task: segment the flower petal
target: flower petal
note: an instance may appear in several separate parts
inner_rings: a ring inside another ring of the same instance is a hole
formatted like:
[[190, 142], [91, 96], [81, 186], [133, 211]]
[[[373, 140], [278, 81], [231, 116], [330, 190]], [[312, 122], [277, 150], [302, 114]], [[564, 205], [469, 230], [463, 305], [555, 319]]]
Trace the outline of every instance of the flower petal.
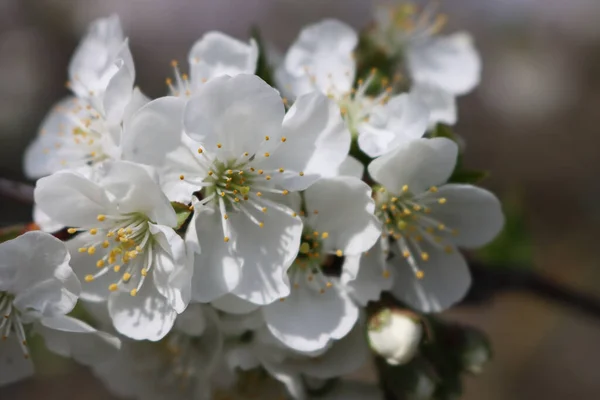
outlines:
[[399, 193], [406, 184], [413, 194], [420, 194], [433, 186], [445, 183], [452, 173], [455, 167], [458, 151], [458, 146], [450, 140], [445, 138], [435, 138], [431, 139], [419, 139], [403, 144], [395, 150], [372, 161], [368, 167], [369, 173], [373, 179], [384, 186], [392, 193]]
[[460, 95], [468, 93], [478, 85], [481, 77], [481, 59], [474, 46], [472, 37], [468, 33], [460, 32], [447, 36], [432, 38], [427, 41], [417, 42], [408, 48], [407, 53], [408, 68], [414, 81], [418, 82], [433, 83], [451, 94]]
[[65, 243], [71, 255], [71, 264], [76, 275], [82, 283], [80, 298], [89, 302], [105, 302], [110, 293], [108, 289], [109, 285], [114, 282], [115, 278], [112, 271], [109, 272], [89, 282], [84, 279], [88, 275], [93, 275], [98, 272], [97, 261], [107, 255], [109, 250], [98, 246], [93, 256], [84, 251], [80, 253], [79, 248], [88, 248], [90, 243], [94, 243], [98, 240], [87, 232], [83, 232]]
[[103, 97], [104, 120], [110, 125], [120, 125], [126, 108], [132, 98], [134, 79], [133, 73], [128, 67], [123, 60], [117, 60], [115, 63], [117, 71], [110, 79]]
[[234, 295], [230, 294], [227, 294], [211, 302], [212, 306], [219, 310], [223, 311], [230, 314], [247, 314], [259, 309], [260, 306], [256, 304], [248, 302]]
[[5, 281], [4, 270], [10, 274], [12, 264], [19, 267], [14, 273], [12, 281], [7, 289], [11, 293], [15, 295], [14, 304], [21, 312], [26, 320], [28, 315], [44, 316], [61, 315], [70, 312], [76, 304], [81, 288], [80, 284], [69, 264], [70, 256], [64, 243], [49, 234], [33, 230], [14, 239], [0, 244], [0, 251], [1, 256], [0, 264], [3, 286]]
[[186, 308], [191, 298], [191, 284], [193, 269], [191, 258], [188, 257], [185, 244], [183, 240], [173, 229], [163, 226], [151, 224], [150, 229], [154, 239], [159, 243], [159, 246], [154, 245], [153, 258], [153, 267], [154, 282], [158, 292], [162, 294], [176, 311], [180, 314]]
[[448, 184], [440, 187], [434, 197], [442, 197], [446, 199], [445, 204], [433, 203], [431, 217], [442, 222], [450, 229], [458, 231], [452, 237], [452, 242], [459, 246], [469, 248], [476, 248], [486, 244], [495, 238], [504, 225], [504, 217], [501, 205], [496, 196], [487, 190], [470, 185]]
[[[319, 177], [331, 177], [337, 175], [340, 165], [346, 160], [350, 146], [351, 136], [342, 118], [338, 107], [332, 100], [317, 92], [313, 92], [299, 98], [288, 111], [283, 122], [283, 135], [286, 139], [269, 158], [265, 159], [257, 168], [276, 169], [283, 167], [290, 174], [281, 174], [284, 178], [279, 183], [289, 190], [304, 190]], [[303, 172], [303, 176], [299, 176], [299, 172]]]
[[34, 203], [33, 210], [33, 220], [35, 224], [39, 226], [42, 231], [51, 233], [52, 232], [56, 232], [64, 228], [64, 225], [55, 222], [36, 205]]
[[31, 376], [34, 374], [34, 366], [31, 360], [24, 358], [23, 352], [16, 335], [12, 335], [5, 342], [0, 343], [0, 387], [22, 380]]
[[167, 153], [176, 149], [181, 144], [182, 120], [185, 101], [177, 97], [165, 96], [149, 102], [140, 108], [128, 120], [123, 129], [122, 144], [123, 159], [159, 167], [164, 164]]
[[64, 357], [72, 358], [79, 363], [86, 365], [92, 365], [106, 361], [116, 356], [121, 344], [119, 339], [107, 333], [98, 331], [84, 322], [68, 316], [55, 316], [57, 317], [44, 318], [40, 320], [40, 324], [36, 325], [36, 331], [41, 334], [48, 349]]
[[[241, 74], [231, 78], [226, 76], [213, 79], [202, 86], [198, 92], [188, 101], [184, 113], [184, 120], [185, 132], [194, 140], [198, 141], [220, 160], [225, 161], [238, 158], [245, 152], [255, 154], [265, 140], [265, 136], [270, 136], [276, 141], [281, 135], [281, 125], [284, 115], [284, 105], [277, 91], [271, 87], [258, 77], [253, 75]], [[222, 144], [222, 149], [217, 148], [217, 143]]]
[[352, 156], [348, 155], [344, 161], [340, 165], [338, 169], [337, 175], [342, 176], [347, 176], [354, 177], [360, 179], [363, 177], [365, 168], [363, 164], [358, 160]]
[[375, 204], [371, 196], [371, 187], [357, 178], [340, 176], [334, 178], [322, 179], [318, 181], [304, 192], [305, 202], [308, 214], [306, 221], [307, 226], [319, 232], [328, 233], [328, 237], [323, 240], [324, 251], [335, 252], [342, 249], [343, 254], [357, 255], [370, 249], [381, 235], [381, 223], [374, 214]]
[[112, 207], [104, 189], [77, 171], [60, 171], [52, 175], [38, 180], [34, 193], [35, 202], [39, 208], [53, 220], [66, 226], [91, 227], [98, 225], [97, 217], [100, 214], [106, 214]]
[[213, 78], [225, 75], [232, 76], [232, 77], [242, 73], [249, 74], [254, 74], [258, 58], [258, 45], [252, 38], [248, 44], [217, 31], [212, 31], [204, 34], [202, 38], [195, 43], [190, 51], [188, 58], [190, 65], [192, 83], [197, 87], [203, 83]]
[[201, 302], [210, 302], [232, 291], [237, 285], [240, 278], [242, 262], [232, 251], [232, 244], [235, 239], [233, 231], [230, 243], [224, 243], [221, 220], [221, 216], [211, 208], [201, 206], [194, 197], [193, 201], [194, 209], [194, 215], [185, 238], [191, 249], [195, 249], [194, 260], [194, 271], [192, 279], [192, 299]]
[[304, 352], [312, 352], [323, 349], [334, 339], [340, 339], [348, 334], [358, 319], [358, 308], [340, 289], [334, 286], [323, 293], [316, 292], [303, 285], [293, 290], [289, 296], [283, 301], [274, 302], [263, 309], [266, 322], [270, 332], [287, 346], [297, 351]]
[[[379, 241], [372, 249], [365, 254], [358, 256], [359, 267], [356, 274], [347, 271], [346, 265], [350, 257], [346, 257], [341, 279], [353, 299], [362, 306], [366, 306], [368, 302], [380, 300], [381, 292], [390, 290], [394, 282], [392, 274], [391, 276], [392, 271], [386, 269], [385, 255]], [[388, 271], [388, 273], [383, 272]]]
[[423, 279], [418, 279], [411, 268], [402, 257], [396, 257], [390, 260], [390, 268], [394, 268], [394, 285], [391, 293], [397, 298], [417, 310], [423, 312], [437, 312], [447, 309], [463, 298], [471, 284], [471, 275], [465, 260], [461, 253], [456, 250], [449, 254], [423, 243], [423, 250], [429, 253], [429, 261], [419, 263], [419, 268], [424, 272]]
[[120, 292], [113, 293], [109, 298], [108, 305], [109, 313], [113, 321], [114, 326], [119, 333], [136, 340], [144, 340], [157, 341], [163, 338], [171, 329], [174, 323], [177, 313], [170, 305], [168, 301], [155, 289], [153, 282], [146, 281], [136, 296], [132, 296], [128, 293]]
[[317, 89], [323, 93], [348, 93], [352, 86], [355, 75], [355, 62], [352, 54], [358, 42], [358, 36], [352, 27], [338, 20], [327, 19], [318, 23], [305, 27], [287, 52], [284, 62], [276, 74], [278, 85], [288, 95], [292, 97], [304, 95]]
[[237, 233], [233, 243], [236, 252], [243, 261], [239, 283], [232, 292], [236, 296], [253, 303], [261, 305], [272, 303], [289, 294], [289, 283], [286, 271], [295, 259], [298, 253], [302, 231], [302, 222], [299, 218], [291, 216], [292, 211], [287, 212], [271, 206], [265, 214], [255, 209], [248, 211], [265, 224], [262, 229], [242, 213], [230, 216], [231, 226]]
[[457, 120], [457, 110], [456, 99], [454, 95], [448, 92], [447, 92], [433, 84], [423, 83], [415, 83], [411, 89], [411, 93], [415, 95], [418, 99], [426, 105], [429, 110], [429, 126], [432, 127], [439, 123], [450, 125], [454, 125]]
[[159, 224], [174, 227], [178, 224], [176, 214], [169, 201], [160, 188], [153, 170], [138, 164], [124, 161], [108, 161], [101, 164], [97, 171], [96, 181], [112, 195], [115, 199], [114, 203], [118, 209], [120, 214], [135, 213], [144, 213], [150, 220]]

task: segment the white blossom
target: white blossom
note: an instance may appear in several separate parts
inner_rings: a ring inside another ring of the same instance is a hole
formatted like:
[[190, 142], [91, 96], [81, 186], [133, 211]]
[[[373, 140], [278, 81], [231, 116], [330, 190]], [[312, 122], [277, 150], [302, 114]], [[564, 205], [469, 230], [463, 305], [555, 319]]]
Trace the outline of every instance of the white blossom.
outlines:
[[116, 338], [97, 331], [89, 325], [66, 315], [72, 310], [77, 301], [81, 287], [79, 281], [69, 265], [70, 257], [65, 244], [48, 234], [41, 232], [28, 232], [16, 238], [0, 244], [0, 314], [3, 318], [0, 322], [0, 386], [25, 378], [33, 374], [33, 365], [29, 359], [28, 339], [30, 335], [37, 333], [43, 337], [48, 348], [61, 355], [71, 357], [84, 364], [105, 360], [114, 355], [120, 344]]
[[395, 256], [390, 262], [394, 269], [394, 295], [420, 311], [431, 312], [443, 310], [462, 298], [470, 285], [470, 275], [466, 262], [456, 247], [474, 248], [484, 245], [493, 239], [503, 226], [504, 218], [499, 201], [494, 195], [483, 189], [464, 184], [445, 184], [453, 171], [457, 160], [458, 146], [453, 142], [444, 138], [415, 140], [371, 162], [368, 168], [369, 174], [381, 187], [375, 190], [377, 208], [376, 213], [384, 223], [384, 253], [391, 247]]
[[76, 273], [87, 282], [83, 287], [82, 298], [91, 301], [103, 301], [108, 299], [108, 308], [116, 329], [121, 333], [135, 339], [159, 340], [169, 332], [177, 314], [184, 310], [190, 298], [190, 282], [192, 271], [183, 240], [173, 229], [177, 224], [176, 213], [147, 169], [139, 165], [122, 161], [107, 161], [97, 167], [89, 177], [74, 171], [61, 171], [38, 181], [35, 190], [36, 205], [54, 220], [71, 227], [69, 233], [81, 232], [68, 243]]
[[358, 42], [358, 35], [351, 27], [337, 20], [325, 20], [303, 29], [295, 43], [289, 49], [283, 62], [276, 71], [276, 80], [284, 94], [292, 98], [314, 91], [322, 92], [335, 100], [339, 106], [350, 131], [357, 136], [360, 149], [371, 157], [376, 157], [390, 150], [405, 141], [423, 136], [429, 123], [429, 111], [423, 102], [412, 93], [395, 95], [390, 95], [391, 88], [374, 97], [370, 96], [367, 92], [376, 74], [371, 73], [365, 81], [359, 80], [357, 89], [353, 88], [356, 70], [356, 64], [353, 53]]
[[235, 76], [239, 74], [255, 74], [259, 54], [257, 42], [251, 38], [249, 43], [245, 43], [218, 31], [211, 31], [204, 34], [192, 47], [188, 55], [188, 60], [191, 77], [184, 73], [180, 73], [178, 61], [171, 61], [174, 69], [175, 81], [168, 77], [166, 81], [172, 96], [189, 97], [199, 89], [201, 85], [211, 79], [222, 76]]
[[411, 361], [417, 352], [423, 333], [423, 328], [417, 317], [401, 311], [385, 309], [371, 317], [368, 330], [368, 336], [370, 345], [373, 350], [386, 359], [387, 363], [393, 365], [401, 365]]

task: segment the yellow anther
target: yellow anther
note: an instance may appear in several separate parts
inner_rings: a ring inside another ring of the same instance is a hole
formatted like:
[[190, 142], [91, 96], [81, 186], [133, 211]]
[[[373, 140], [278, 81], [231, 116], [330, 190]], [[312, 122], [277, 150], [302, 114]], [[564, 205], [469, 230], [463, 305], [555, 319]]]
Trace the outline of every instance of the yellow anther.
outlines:
[[131, 278], [131, 274], [126, 272], [125, 274], [124, 272], [123, 278], [122, 278], [124, 282], [126, 282], [130, 280]]
[[270, 137], [269, 136], [265, 136], [265, 140], [268, 141], [270, 140]]
[[86, 275], [85, 278], [84, 278], [86, 282], [90, 282], [94, 280], [94, 279], [93, 275]]
[[201, 154], [203, 153], [203, 149], [202, 148], [198, 148], [197, 151], [200, 155]]
[[82, 247], [78, 249], [79, 254], [80, 253], [84, 253], [88, 251], [88, 249], [84, 247]]
[[184, 175], [180, 175], [179, 178], [180, 180], [184, 180], [185, 176], [184, 178]]
[[118, 285], [116, 283], [112, 283], [114, 284], [109, 285], [108, 290], [109, 288], [109, 291], [113, 292], [118, 290]]
[[146, 275], [147, 277], [148, 270], [146, 268], [142, 268], [141, 271], [141, 275], [145, 277]]
[[429, 191], [433, 193], [434, 193], [438, 192], [438, 188], [435, 186], [431, 186], [433, 187], [430, 187]]
[[105, 215], [101, 214], [100, 213], [97, 217], [97, 220], [101, 222], [105, 221], [106, 217]]
[[264, 172], [261, 168], [259, 171], [258, 169], [258, 174], [262, 175]]
[[402, 191], [406, 193], [409, 190], [408, 185], [404, 185], [402, 188]]
[[110, 245], [111, 244], [107, 241], [105, 241], [102, 243], [102, 247], [104, 248], [108, 248]]
[[300, 253], [303, 254], [308, 254], [310, 251], [310, 246], [307, 242], [303, 242], [300, 247], [299, 250]]
[[417, 279], [422, 279], [424, 278], [424, 274], [423, 271], [419, 270], [420, 271], [416, 271], [415, 275]]
[[264, 226], [264, 222], [260, 222], [259, 225], [260, 228], [263, 228]]
[[295, 212], [294, 211], [291, 215], [294, 217], [297, 217], [297, 213]]
[[257, 192], [256, 194], [259, 198], [260, 196], [261, 198], [262, 194], [261, 192]]
[[300, 171], [302, 172], [299, 172], [299, 176], [304, 176], [304, 172]]
[[407, 228], [407, 224], [404, 220], [400, 220], [399, 222], [398, 220], [397, 227], [401, 230], [403, 230]]
[[389, 270], [384, 270], [382, 274], [385, 279], [388, 279], [390, 276], [390, 274]]
[[165, 80], [166, 84], [170, 86], [172, 83], [172, 79], [170, 78], [166, 78]]
[[221, 143], [217, 143], [217, 146], [220, 150], [222, 148], [222, 144]]
[[224, 237], [224, 242], [229, 242], [230, 238], [227, 236]]
[[403, 251], [402, 255], [403, 255], [404, 258], [409, 258], [410, 256], [410, 252], [408, 251]]
[[447, 202], [446, 198], [440, 198], [439, 200], [438, 198], [438, 203], [441, 204], [445, 204]]
[[267, 211], [267, 207], [262, 207], [261, 211], [264, 213], [268, 212]]
[[287, 190], [283, 190], [282, 194], [284, 195], [288, 195], [289, 193], [290, 192], [286, 189]]
[[173, 67], [177, 67], [178, 65], [178, 61], [176, 60], [172, 60], [171, 62], [171, 66]]
[[94, 248], [96, 247], [91, 246], [93, 247], [89, 247], [87, 250], [88, 254], [91, 255], [95, 254], [96, 249]]
[[229, 218], [227, 214], [224, 214], [223, 217], [226, 221], [228, 218]]
[[421, 259], [424, 261], [428, 261], [429, 259], [429, 254], [425, 252], [422, 252], [421, 255]]
[[96, 235], [97, 233], [97, 229], [95, 228], [93, 228], [89, 230], [89, 233], [92, 235]]
[[114, 236], [115, 232], [114, 231], [110, 231], [106, 234], [107, 235], [105, 236], [109, 238]]
[[77, 229], [75, 228], [69, 228], [68, 231], [69, 234], [73, 234], [77, 232]]
[[334, 285], [330, 282], [327, 282], [326, 285], [327, 288], [330, 288]]
[[119, 272], [121, 268], [121, 266], [119, 265], [115, 265], [113, 268], [114, 272]]
[[329, 233], [327, 232], [323, 232], [321, 236], [322, 239], [327, 239], [329, 237]]
[[267, 175], [266, 178], [266, 180], [271, 180], [271, 176], [269, 175]]
[[444, 224], [439, 224], [437, 228], [440, 230], [445, 230], [445, 228], [446, 228]]
[[131, 290], [130, 293], [131, 296], [134, 297], [136, 296], [138, 291], [137, 292], [137, 288], [136, 290], [135, 288]]
[[391, 200], [391, 202], [395, 202], [399, 200], [398, 199], [397, 197], [392, 197]]
[[413, 209], [416, 211], [420, 211], [422, 207], [420, 205], [416, 204], [413, 206]]
[[285, 137], [281, 137], [281, 142], [286, 142], [287, 138]]
[[265, 152], [264, 155], [264, 157], [269, 157], [270, 156], [269, 152]]
[[283, 168], [279, 168], [278, 170], [281, 174], [282, 172], [283, 174], [284, 170]]
[[104, 267], [105, 263], [104, 260], [100, 259], [102, 260], [98, 260], [96, 264], [97, 267], [100, 268]]
[[343, 253], [344, 252], [340, 249], [339, 248], [336, 252], [336, 256], [341, 257], [342, 257]]
[[212, 176], [214, 174], [213, 171], [209, 171], [208, 174], [210, 176]]

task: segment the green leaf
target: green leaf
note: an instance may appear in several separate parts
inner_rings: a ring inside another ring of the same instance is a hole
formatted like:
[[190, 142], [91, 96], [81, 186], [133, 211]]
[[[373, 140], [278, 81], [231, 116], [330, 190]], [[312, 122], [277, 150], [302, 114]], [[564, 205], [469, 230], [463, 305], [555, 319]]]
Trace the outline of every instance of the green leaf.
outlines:
[[175, 211], [177, 215], [177, 225], [176, 230], [178, 230], [182, 228], [187, 221], [190, 216], [192, 212], [192, 211], [188, 205], [177, 202], [171, 202], [171, 204]]
[[14, 239], [20, 235], [28, 231], [28, 226], [23, 224], [18, 224], [20, 225], [15, 225], [3, 228], [0, 229], [0, 243], [10, 240]]
[[257, 62], [256, 75], [258, 76], [271, 86], [274, 86], [273, 72], [270, 64], [269, 64], [267, 55], [265, 50], [266, 48], [263, 41], [262, 36], [258, 27], [254, 26], [251, 30], [251, 37], [257, 42], [259, 49], [259, 54]]

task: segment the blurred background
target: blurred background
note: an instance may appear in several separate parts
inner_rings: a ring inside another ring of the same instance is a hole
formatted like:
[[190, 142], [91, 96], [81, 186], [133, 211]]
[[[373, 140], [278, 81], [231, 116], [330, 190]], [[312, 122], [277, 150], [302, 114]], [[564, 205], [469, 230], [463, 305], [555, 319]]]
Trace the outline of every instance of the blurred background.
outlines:
[[[460, 121], [455, 130], [467, 141], [466, 166], [493, 171], [484, 185], [521, 205], [523, 220], [531, 235], [530, 252], [535, 270], [573, 289], [600, 297], [600, 260], [596, 252], [600, 220], [600, 156], [600, 12], [600, 0], [447, 0], [441, 5], [451, 18], [447, 31], [467, 30], [473, 33], [484, 60], [483, 82], [477, 91], [459, 100]], [[137, 84], [150, 96], [166, 95], [165, 78], [171, 74], [170, 59], [185, 60], [191, 44], [206, 31], [216, 29], [245, 40], [253, 24], [261, 28], [264, 39], [283, 51], [303, 25], [328, 17], [338, 18], [360, 29], [368, 25], [374, 1], [362, 0], [0, 0], [0, 177], [23, 181], [21, 157], [48, 108], [68, 92], [64, 86], [69, 58], [90, 20], [117, 12], [128, 35], [137, 68]], [[600, 357], [600, 320], [522, 291], [505, 292], [486, 304], [455, 309], [445, 318], [475, 325], [490, 335], [495, 355], [479, 377], [467, 379], [465, 400], [597, 399], [600, 388], [598, 361]], [[38, 378], [0, 389], [0, 399], [112, 399], [90, 373], [59, 357], [43, 357], [38, 364]], [[0, 197], [0, 226], [30, 221], [30, 206]]]

